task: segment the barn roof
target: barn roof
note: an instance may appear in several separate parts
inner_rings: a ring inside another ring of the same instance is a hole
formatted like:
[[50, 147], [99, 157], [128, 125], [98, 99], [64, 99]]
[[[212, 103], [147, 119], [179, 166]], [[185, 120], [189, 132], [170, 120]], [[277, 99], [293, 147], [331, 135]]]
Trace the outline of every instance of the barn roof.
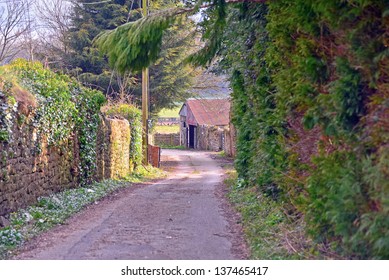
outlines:
[[217, 126], [228, 125], [229, 123], [230, 103], [229, 99], [191, 99], [186, 101], [187, 109], [187, 123], [193, 125], [213, 125]]

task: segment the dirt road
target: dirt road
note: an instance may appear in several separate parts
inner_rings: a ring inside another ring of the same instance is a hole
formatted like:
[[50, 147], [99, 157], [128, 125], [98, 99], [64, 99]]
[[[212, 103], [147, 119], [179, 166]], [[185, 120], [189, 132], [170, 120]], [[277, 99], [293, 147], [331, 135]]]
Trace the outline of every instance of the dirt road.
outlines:
[[235, 259], [246, 258], [246, 252], [236, 217], [222, 195], [223, 191], [222, 180], [223, 172], [219, 161], [214, 160], [212, 153], [193, 151], [163, 150], [162, 157], [164, 166], [174, 166], [168, 178], [157, 182], [130, 187], [117, 193], [95, 205], [89, 207], [69, 220], [66, 225], [62, 225], [46, 233], [29, 243], [26, 247], [16, 258], [21, 259]]

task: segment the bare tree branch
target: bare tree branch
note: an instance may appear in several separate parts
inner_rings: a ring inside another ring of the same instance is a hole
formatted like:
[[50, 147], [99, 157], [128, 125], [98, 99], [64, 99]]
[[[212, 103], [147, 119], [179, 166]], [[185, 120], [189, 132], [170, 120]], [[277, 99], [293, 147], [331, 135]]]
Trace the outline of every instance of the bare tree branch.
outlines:
[[[40, 30], [44, 29], [44, 33], [49, 33], [51, 43], [55, 48], [60, 49], [67, 54], [69, 41], [68, 34], [70, 23], [71, 5], [64, 0], [46, 0], [42, 1], [36, 5], [38, 14], [41, 23]], [[46, 40], [48, 38], [43, 38]]]
[[30, 22], [29, 17], [26, 17], [26, 13], [27, 13], [31, 6], [32, 0], [20, 0], [16, 1], [12, 0], [8, 0], [0, 3], [0, 63], [4, 63], [9, 61], [13, 59], [21, 50], [20, 45], [20, 40], [30, 29]]

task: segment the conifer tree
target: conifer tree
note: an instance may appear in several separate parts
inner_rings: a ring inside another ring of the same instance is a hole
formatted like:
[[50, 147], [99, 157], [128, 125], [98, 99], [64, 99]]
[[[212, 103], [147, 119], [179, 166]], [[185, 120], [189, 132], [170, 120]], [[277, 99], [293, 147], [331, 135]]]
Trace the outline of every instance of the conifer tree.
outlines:
[[[133, 23], [142, 17], [140, 0], [116, 0], [99, 2], [94, 0], [75, 0], [71, 17], [71, 26], [69, 34], [70, 50], [63, 60], [68, 63], [61, 69], [77, 78], [86, 85], [103, 91], [109, 98], [114, 99], [128, 100], [129, 95], [134, 103], [139, 103], [141, 94], [140, 76], [139, 69], [128, 69], [121, 71], [109, 64], [107, 58], [100, 52], [93, 40], [102, 32], [115, 29], [120, 26]], [[189, 95], [188, 87], [191, 85], [192, 67], [183, 64], [184, 58], [193, 46], [194, 23], [187, 19], [178, 23], [167, 31], [161, 41], [162, 52], [155, 64], [150, 67], [150, 80], [151, 112], [155, 114], [161, 109], [174, 106], [175, 102], [185, 100]], [[161, 9], [172, 8], [181, 5], [179, 1], [169, 0], [152, 0], [150, 6], [151, 13], [156, 13]]]
[[108, 2], [104, 1], [99, 2], [92, 0], [77, 0], [74, 4], [71, 22], [72, 25], [69, 32], [71, 52], [67, 56], [65, 60], [69, 64], [64, 67], [71, 74], [78, 77], [85, 84], [101, 90], [110, 95], [121, 91], [121, 84], [126, 83], [128, 78], [128, 74], [118, 76], [111, 71], [106, 60], [92, 44], [93, 39], [102, 31], [113, 29], [131, 20], [134, 20], [140, 17], [139, 12], [137, 12], [139, 5], [138, 1], [132, 0], [113, 0]]

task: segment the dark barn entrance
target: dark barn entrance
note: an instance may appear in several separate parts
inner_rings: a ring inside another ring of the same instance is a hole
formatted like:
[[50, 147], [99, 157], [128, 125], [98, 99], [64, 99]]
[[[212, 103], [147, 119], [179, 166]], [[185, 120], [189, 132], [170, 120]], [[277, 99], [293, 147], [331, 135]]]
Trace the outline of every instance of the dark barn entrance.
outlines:
[[189, 125], [189, 148], [194, 148], [195, 138], [195, 126], [191, 125]]

